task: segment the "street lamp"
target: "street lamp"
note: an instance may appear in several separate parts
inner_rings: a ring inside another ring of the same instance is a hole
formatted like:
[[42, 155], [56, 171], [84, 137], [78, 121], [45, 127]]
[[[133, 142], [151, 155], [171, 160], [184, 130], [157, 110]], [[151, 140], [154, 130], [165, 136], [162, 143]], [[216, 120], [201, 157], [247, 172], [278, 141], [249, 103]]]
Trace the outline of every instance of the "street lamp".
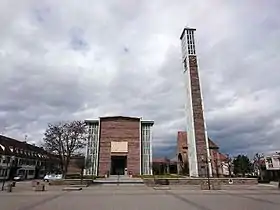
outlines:
[[205, 160], [203, 154], [201, 157], [202, 162], [206, 164], [207, 179], [208, 185], [208, 190], [211, 190], [210, 178], [209, 165], [208, 164], [210, 160], [211, 162], [210, 158], [208, 159], [207, 157]]
[[6, 173], [4, 174], [5, 176], [2, 183], [2, 189], [0, 190], [4, 191], [5, 182], [7, 181], [9, 177], [7, 179], [8, 173], [9, 172], [10, 174], [11, 167], [13, 162], [15, 158], [13, 155], [10, 159], [10, 160], [5, 156], [4, 155], [4, 160], [5, 160], [7, 161], [6, 166]]

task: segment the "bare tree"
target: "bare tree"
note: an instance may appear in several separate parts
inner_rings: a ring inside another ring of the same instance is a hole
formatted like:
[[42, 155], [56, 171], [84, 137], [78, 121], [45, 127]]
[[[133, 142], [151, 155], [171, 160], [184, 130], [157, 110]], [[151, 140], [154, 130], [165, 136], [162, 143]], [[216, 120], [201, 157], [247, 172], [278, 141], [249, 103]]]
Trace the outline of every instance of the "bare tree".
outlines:
[[265, 169], [264, 156], [259, 154], [260, 153], [256, 153], [253, 160], [253, 166], [255, 171], [257, 168], [258, 175], [262, 181], [264, 178], [264, 173], [263, 173]]
[[225, 163], [224, 167], [225, 166], [226, 166], [228, 170], [229, 174], [229, 177], [233, 176], [232, 175], [232, 159], [229, 155], [228, 153], [226, 156]]
[[64, 176], [66, 175], [71, 156], [77, 153], [83, 148], [84, 148], [86, 143], [87, 137], [87, 131], [86, 124], [82, 121], [73, 121], [71, 122], [61, 122], [53, 124], [49, 124], [45, 132], [44, 142], [43, 145], [46, 150], [55, 154], [59, 156], [61, 166], [61, 170]]

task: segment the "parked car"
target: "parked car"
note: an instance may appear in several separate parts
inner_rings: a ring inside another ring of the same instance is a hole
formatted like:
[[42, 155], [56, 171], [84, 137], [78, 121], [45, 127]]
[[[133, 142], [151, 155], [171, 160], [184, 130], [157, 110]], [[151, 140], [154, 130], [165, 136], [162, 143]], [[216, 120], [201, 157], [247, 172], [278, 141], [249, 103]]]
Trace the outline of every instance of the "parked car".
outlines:
[[62, 179], [62, 174], [47, 174], [49, 175], [45, 175], [43, 179], [43, 180], [48, 182], [52, 180], [57, 180]]
[[16, 181], [20, 181], [24, 180], [24, 176], [22, 175], [18, 175], [14, 177], [13, 180]]

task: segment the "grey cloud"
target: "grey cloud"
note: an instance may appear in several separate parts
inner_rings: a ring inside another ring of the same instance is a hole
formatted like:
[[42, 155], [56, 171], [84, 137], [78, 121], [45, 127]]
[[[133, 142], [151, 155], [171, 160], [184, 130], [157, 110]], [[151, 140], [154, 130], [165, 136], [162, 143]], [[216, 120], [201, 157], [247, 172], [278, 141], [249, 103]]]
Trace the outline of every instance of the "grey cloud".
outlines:
[[[0, 25], [2, 29], [0, 33], [0, 129], [5, 129], [6, 134], [22, 139], [27, 133], [30, 141], [39, 141], [48, 122], [72, 119], [96, 118], [108, 114], [143, 116], [143, 118], [155, 120], [154, 141], [155, 155], [160, 156], [167, 155], [173, 157], [175, 153], [177, 131], [186, 129], [184, 106], [185, 91], [181, 60], [179, 36], [182, 28], [187, 24], [197, 28], [196, 38], [208, 131], [209, 136], [220, 145], [222, 151], [233, 153], [246, 152], [269, 151], [279, 149], [277, 122], [280, 117], [278, 106], [279, 87], [278, 83], [279, 73], [277, 69], [279, 61], [279, 21], [277, 1], [273, 1], [269, 4], [255, 4], [252, 0], [245, 3], [222, 3], [218, 0], [210, 4], [194, 1], [179, 1], [174, 5], [167, 1], [130, 1], [123, 3], [115, 1], [84, 1], [82, 5], [77, 1], [51, 1], [27, 1], [17, 5], [12, 1], [1, 1], [0, 6]], [[73, 28], [80, 29], [73, 33]]]

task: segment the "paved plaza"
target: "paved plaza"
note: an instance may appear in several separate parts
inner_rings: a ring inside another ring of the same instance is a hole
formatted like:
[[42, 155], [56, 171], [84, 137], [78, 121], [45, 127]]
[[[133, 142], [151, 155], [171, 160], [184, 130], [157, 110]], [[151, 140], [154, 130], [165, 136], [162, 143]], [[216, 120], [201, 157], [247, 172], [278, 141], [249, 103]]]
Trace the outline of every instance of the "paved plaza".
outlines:
[[276, 210], [280, 210], [280, 192], [276, 187], [268, 186], [256, 186], [240, 188], [215, 191], [202, 191], [198, 189], [193, 189], [185, 187], [171, 187], [171, 189], [156, 189], [142, 185], [128, 186], [96, 186], [85, 188], [81, 191], [69, 192], [62, 191], [62, 187], [48, 187], [46, 192], [35, 192], [30, 189], [29, 184], [18, 184], [17, 188], [12, 193], [0, 192], [0, 209], [7, 210], [62, 210], [66, 209], [71, 210], [91, 210], [93, 209], [100, 210], [180, 210], [184, 209], [191, 210], [235, 210], [248, 209], [259, 210], [263, 209]]

